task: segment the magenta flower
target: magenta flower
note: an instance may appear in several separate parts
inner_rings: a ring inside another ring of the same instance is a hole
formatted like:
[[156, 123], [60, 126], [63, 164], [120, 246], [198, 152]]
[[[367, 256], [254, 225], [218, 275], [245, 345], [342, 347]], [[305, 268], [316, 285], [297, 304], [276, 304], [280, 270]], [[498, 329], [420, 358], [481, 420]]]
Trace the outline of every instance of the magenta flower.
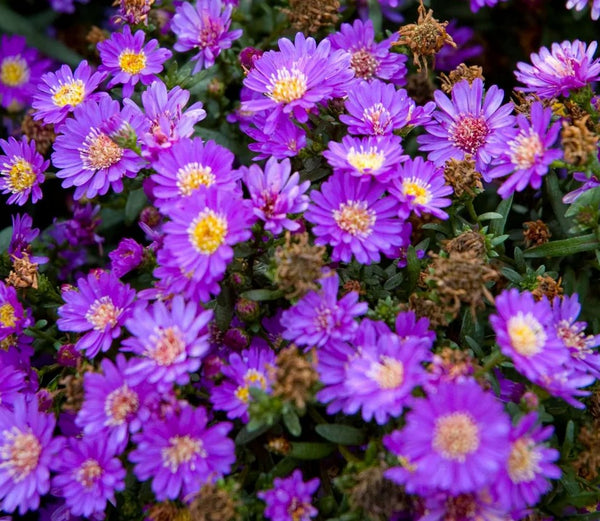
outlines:
[[100, 436], [92, 437], [70, 438], [67, 446], [53, 465], [57, 475], [52, 479], [53, 494], [64, 498], [69, 509], [71, 515], [81, 515], [87, 517], [97, 514], [104, 514], [107, 502], [116, 505], [115, 492], [124, 490], [126, 472], [114, 451], [114, 447], [106, 440]]
[[407, 311], [398, 313], [395, 323], [395, 329], [396, 333], [401, 339], [406, 341], [413, 340], [419, 341], [423, 346], [426, 351], [430, 351], [433, 346], [436, 336], [435, 332], [429, 329], [430, 325], [429, 319], [422, 317], [418, 319], [413, 311]]
[[26, 313], [18, 299], [16, 290], [13, 286], [9, 286], [0, 280], [0, 340], [3, 340], [12, 335], [18, 335], [22, 333], [25, 328], [30, 326], [33, 322], [31, 318]]
[[142, 261], [144, 248], [133, 239], [129, 238], [123, 238], [116, 249], [109, 253], [109, 257], [111, 261], [111, 270], [119, 279], [137, 267]]
[[553, 43], [550, 50], [543, 46], [538, 53], [532, 53], [530, 57], [531, 65], [523, 62], [517, 63], [516, 79], [527, 86], [519, 90], [534, 93], [544, 100], [561, 95], [567, 97], [572, 90], [580, 89], [600, 78], [600, 60], [593, 58], [598, 43], [594, 40], [589, 46], [585, 43], [575, 39], [573, 42], [565, 41], [561, 43]]
[[17, 204], [21, 206], [25, 204], [31, 195], [31, 202], [35, 203], [42, 198], [42, 192], [39, 185], [45, 180], [44, 173], [50, 164], [36, 149], [35, 140], [28, 141], [27, 136], [22, 136], [20, 142], [10, 136], [8, 141], [0, 138], [0, 146], [5, 155], [0, 155], [0, 187], [4, 194], [11, 194], [7, 200], [8, 204]]
[[314, 478], [306, 482], [302, 481], [302, 474], [299, 469], [295, 469], [291, 476], [284, 478], [275, 478], [273, 481], [273, 488], [265, 491], [259, 491], [256, 495], [266, 503], [266, 507], [263, 515], [272, 521], [309, 521], [318, 514], [318, 510], [312, 505], [312, 496], [317, 490], [319, 486], [319, 478]]
[[493, 394], [486, 392], [473, 380], [467, 380], [460, 383], [442, 383], [425, 398], [414, 400], [413, 409], [406, 415], [406, 427], [383, 437], [384, 444], [388, 450], [407, 461], [405, 467], [395, 467], [385, 472], [385, 477], [406, 486], [407, 491], [423, 494], [437, 489], [455, 494], [475, 491], [492, 484], [499, 471], [504, 465], [509, 453], [509, 441], [510, 421], [500, 402]]
[[99, 72], [94, 72], [85, 60], [78, 65], [74, 73], [68, 65], [64, 65], [55, 72], [49, 72], [43, 75], [37, 87], [32, 106], [35, 110], [33, 119], [42, 120], [46, 124], [54, 124], [58, 128], [72, 111], [77, 106], [87, 100], [93, 99], [98, 100], [98, 94], [93, 94], [106, 75]]
[[235, 443], [226, 436], [233, 425], [225, 421], [207, 427], [208, 420], [206, 411], [201, 407], [184, 406], [178, 414], [172, 413], [163, 419], [152, 420], [145, 424], [143, 431], [132, 436], [137, 446], [129, 455], [129, 459], [134, 465], [134, 474], [142, 481], [152, 478], [152, 489], [159, 501], [170, 499], [181, 499], [188, 500], [200, 491], [203, 485], [214, 482], [228, 472], [235, 461]]
[[244, 181], [249, 191], [255, 215], [261, 220], [265, 222], [265, 229], [274, 235], [278, 235], [285, 229], [294, 231], [301, 227], [299, 223], [288, 218], [288, 214], [295, 214], [302, 213], [308, 206], [308, 196], [304, 195], [310, 185], [309, 181], [299, 182], [299, 175], [296, 171], [291, 175], [291, 164], [288, 158], [279, 163], [274, 158], [270, 158], [266, 163], [264, 171], [257, 165], [241, 168]]
[[114, 339], [118, 338], [121, 332], [121, 327], [131, 312], [131, 307], [136, 294], [134, 290], [128, 285], [121, 283], [114, 273], [106, 272], [88, 274], [87, 278], [78, 278], [77, 287], [63, 291], [63, 298], [65, 302], [58, 310], [59, 318], [57, 322], [59, 330], [86, 333], [76, 342], [76, 348], [80, 351], [85, 351], [87, 358], [94, 358], [99, 351], [106, 352], [111, 346]]
[[191, 59], [196, 62], [192, 75], [204, 68], [208, 68], [214, 65], [216, 57], [224, 50], [230, 48], [233, 42], [241, 37], [243, 30], [229, 31], [231, 21], [232, 5], [225, 5], [219, 0], [197, 0], [195, 6], [187, 2], [182, 2], [176, 8], [175, 13], [170, 27], [177, 37], [177, 41], [174, 45], [174, 49], [180, 52], [196, 49], [200, 52]]
[[96, 44], [102, 62], [99, 68], [99, 72], [106, 73], [110, 79], [107, 86], [110, 88], [118, 84], [123, 84], [122, 92], [123, 98], [128, 98], [132, 95], [135, 85], [139, 82], [145, 85], [149, 85], [154, 81], [158, 79], [156, 75], [162, 71], [164, 62], [172, 56], [171, 50], [159, 48], [157, 39], [153, 39], [144, 45], [145, 35], [144, 31], [138, 30], [133, 36], [129, 25], [124, 25], [122, 33], [113, 33], [110, 38]]
[[592, 20], [598, 20], [600, 17], [600, 0], [567, 0], [566, 7], [568, 9], [574, 9], [577, 11], [581, 11], [589, 5], [590, 7], [590, 12]]
[[508, 513], [495, 500], [491, 495], [487, 488], [471, 493], [463, 493], [458, 495], [454, 495], [447, 492], [441, 492], [427, 493], [424, 499], [424, 504], [425, 512], [423, 516], [418, 518], [418, 521], [447, 521], [454, 518], [458, 521], [506, 521], [516, 519], [508, 516]]

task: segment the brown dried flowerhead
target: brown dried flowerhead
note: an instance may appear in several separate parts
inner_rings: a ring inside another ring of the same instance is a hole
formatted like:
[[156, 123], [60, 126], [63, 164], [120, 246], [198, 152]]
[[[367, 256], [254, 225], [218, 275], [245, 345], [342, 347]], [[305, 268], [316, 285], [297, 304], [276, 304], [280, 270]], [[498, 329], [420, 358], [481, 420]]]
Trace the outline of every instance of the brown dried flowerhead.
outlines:
[[317, 33], [320, 29], [335, 26], [339, 18], [339, 14], [340, 4], [338, 0], [289, 0], [289, 9], [281, 9], [287, 16], [294, 30], [302, 32], [307, 35], [311, 35]]
[[467, 80], [470, 86], [476, 78], [480, 78], [483, 82], [485, 79], [482, 73], [482, 67], [476, 65], [470, 66], [462, 63], [447, 75], [443, 72], [440, 76], [441, 82], [441, 90], [448, 94], [450, 94], [455, 84], [456, 84], [463, 80]]

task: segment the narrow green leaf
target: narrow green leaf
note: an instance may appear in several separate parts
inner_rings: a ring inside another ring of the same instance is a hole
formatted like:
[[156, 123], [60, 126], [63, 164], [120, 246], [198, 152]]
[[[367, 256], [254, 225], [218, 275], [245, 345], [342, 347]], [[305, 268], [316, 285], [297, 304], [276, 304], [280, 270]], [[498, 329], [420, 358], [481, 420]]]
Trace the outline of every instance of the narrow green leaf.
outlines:
[[420, 262], [416, 254], [415, 248], [411, 245], [407, 250], [407, 259], [408, 281], [408, 286], [407, 291], [412, 292], [416, 286], [418, 279], [421, 267]]
[[404, 274], [402, 273], [397, 273], [391, 277], [385, 282], [384, 287], [385, 290], [390, 291], [396, 288], [401, 284], [404, 279]]
[[279, 290], [257, 289], [244, 291], [240, 296], [249, 300], [256, 301], [267, 301], [276, 300], [283, 296], [283, 292]]
[[487, 212], [480, 215], [479, 216], [479, 220], [481, 221], [488, 220], [492, 220], [503, 219], [503, 215], [499, 213], [495, 212]]
[[289, 456], [299, 459], [306, 460], [318, 460], [330, 454], [334, 449], [335, 445], [329, 443], [307, 442], [292, 442], [291, 444], [292, 448], [289, 454]]
[[490, 232], [495, 235], [499, 235], [503, 234], [508, 216], [512, 205], [513, 199], [513, 194], [510, 197], [501, 201], [495, 211], [502, 216], [502, 219], [497, 219], [493, 220], [490, 224]]
[[566, 427], [565, 438], [561, 450], [561, 454], [563, 458], [568, 458], [569, 454], [573, 447], [574, 443], [574, 434], [575, 426], [573, 421], [569, 420]]
[[4, 229], [0, 232], [0, 253], [7, 252], [9, 247], [12, 236], [13, 231], [12, 226]]
[[507, 267], [503, 267], [500, 271], [501, 271], [502, 275], [508, 279], [511, 282], [515, 284], [519, 284], [522, 282], [523, 278], [520, 274], [513, 270]]
[[135, 221], [138, 217], [141, 211], [146, 205], [148, 201], [143, 188], [138, 189], [134, 190], [129, 193], [125, 207], [125, 223], [129, 225]]
[[243, 445], [255, 439], [263, 434], [272, 427], [269, 425], [263, 425], [258, 428], [250, 430], [247, 423], [240, 431], [237, 435], [235, 439], [235, 445]]
[[363, 431], [354, 427], [341, 424], [320, 424], [315, 427], [316, 432], [325, 439], [332, 442], [342, 445], [362, 445], [365, 441], [365, 435]]
[[559, 223], [563, 233], [565, 235], [571, 226], [571, 224], [565, 214], [567, 207], [562, 201], [563, 195], [562, 191], [560, 189], [558, 179], [555, 172], [551, 171], [545, 177], [545, 186], [554, 214], [559, 222]]
[[300, 436], [302, 431], [301, 426], [298, 415], [296, 413], [293, 409], [289, 409], [283, 411], [282, 418], [284, 423], [289, 432], [294, 436]]
[[600, 242], [594, 233], [588, 235], [561, 240], [549, 242], [527, 250], [523, 253], [526, 258], [531, 258], [554, 257], [571, 255], [577, 253], [594, 250], [600, 248]]

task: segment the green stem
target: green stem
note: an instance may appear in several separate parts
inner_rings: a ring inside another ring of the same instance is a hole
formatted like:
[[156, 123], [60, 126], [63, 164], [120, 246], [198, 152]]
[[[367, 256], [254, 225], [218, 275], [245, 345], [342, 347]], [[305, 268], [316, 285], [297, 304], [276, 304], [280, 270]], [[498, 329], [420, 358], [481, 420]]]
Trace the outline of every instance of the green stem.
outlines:
[[481, 223], [480, 224], [479, 218], [476, 212], [473, 204], [473, 200], [469, 198], [465, 202], [465, 204], [470, 216], [476, 223], [480, 225]]
[[505, 359], [504, 355], [499, 350], [492, 353], [488, 358], [485, 364], [480, 370], [476, 371], [474, 376], [477, 378], [483, 376], [500, 363]]

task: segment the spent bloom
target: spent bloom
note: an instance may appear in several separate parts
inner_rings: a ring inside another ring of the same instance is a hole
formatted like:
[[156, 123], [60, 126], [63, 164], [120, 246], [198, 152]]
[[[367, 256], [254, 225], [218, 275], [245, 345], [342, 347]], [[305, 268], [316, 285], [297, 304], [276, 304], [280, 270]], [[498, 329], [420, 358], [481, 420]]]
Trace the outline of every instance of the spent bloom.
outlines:
[[309, 521], [318, 514], [317, 510], [312, 504], [312, 496], [319, 487], [319, 478], [314, 478], [306, 482], [303, 481], [300, 469], [295, 469], [291, 476], [284, 478], [275, 478], [273, 481], [273, 488], [265, 491], [259, 491], [257, 496], [266, 503], [266, 507], [264, 511], [264, 517], [273, 521]]
[[0, 138], [0, 146], [5, 155], [0, 155], [0, 187], [4, 194], [10, 194], [7, 201], [8, 204], [17, 204], [21, 206], [25, 204], [31, 196], [31, 202], [35, 203], [42, 198], [42, 192], [39, 185], [44, 181], [44, 173], [50, 164], [36, 149], [35, 140], [28, 141], [27, 136], [22, 136], [21, 141], [9, 136], [8, 141]]

